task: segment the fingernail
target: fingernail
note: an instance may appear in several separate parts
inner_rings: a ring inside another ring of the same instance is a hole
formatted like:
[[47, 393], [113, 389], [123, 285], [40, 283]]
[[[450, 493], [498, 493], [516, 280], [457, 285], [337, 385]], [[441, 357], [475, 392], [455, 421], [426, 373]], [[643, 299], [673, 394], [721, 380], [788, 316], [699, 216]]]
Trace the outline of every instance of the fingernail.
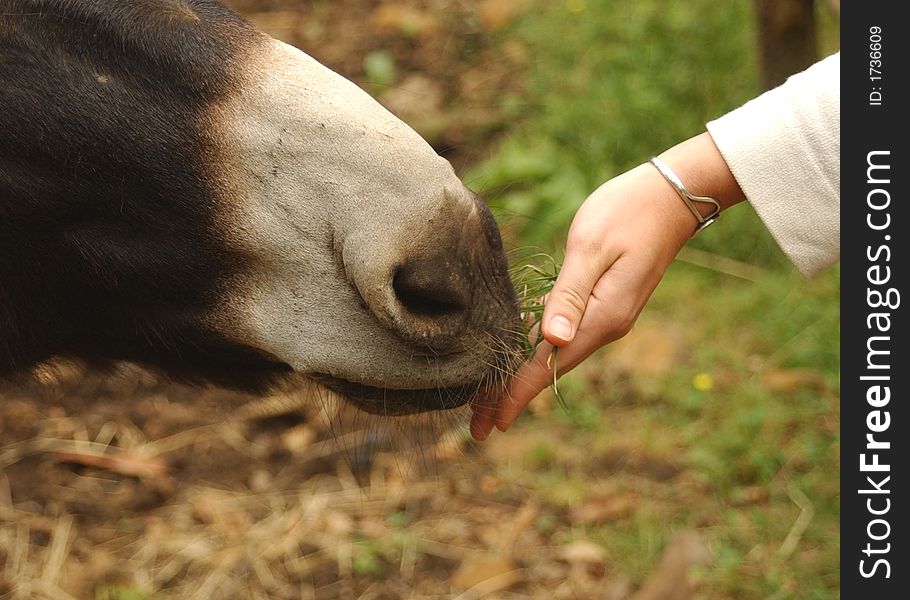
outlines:
[[573, 334], [573, 329], [569, 320], [565, 317], [561, 315], [556, 315], [550, 319], [549, 326], [551, 334], [560, 339], [566, 341], [571, 341]]

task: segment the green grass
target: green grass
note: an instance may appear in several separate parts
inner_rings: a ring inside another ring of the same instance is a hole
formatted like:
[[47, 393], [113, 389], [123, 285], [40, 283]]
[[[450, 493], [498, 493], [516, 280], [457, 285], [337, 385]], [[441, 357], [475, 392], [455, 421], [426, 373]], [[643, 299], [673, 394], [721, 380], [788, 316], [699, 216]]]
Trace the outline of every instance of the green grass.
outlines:
[[146, 600], [146, 596], [131, 586], [116, 584], [107, 584], [99, 587], [95, 592], [95, 600]]
[[[695, 527], [707, 533], [715, 556], [712, 566], [700, 574], [699, 598], [839, 598], [839, 270], [835, 268], [808, 282], [797, 274], [748, 205], [736, 206], [690, 245], [706, 252], [745, 262], [760, 269], [756, 282], [680, 262], [673, 265], [642, 316], [638, 326], [677, 327], [686, 339], [687, 355], [664, 374], [612, 374], [610, 348], [600, 353], [559, 382], [569, 408], [523, 418], [518, 431], [551, 432], [554, 442], [537, 444], [524, 465], [503, 467], [502, 477], [531, 489], [557, 507], [581, 506], [605, 481], [639, 498], [633, 514], [605, 524], [590, 525], [561, 534], [588, 537], [606, 546], [612, 568], [638, 582], [651, 571], [672, 531]], [[705, 123], [758, 94], [754, 21], [750, 2], [570, 1], [540, 2], [505, 34], [523, 40], [532, 58], [526, 93], [501, 99], [514, 124], [489, 158], [465, 174], [467, 183], [490, 198], [511, 247], [538, 247], [560, 260], [565, 233], [577, 207], [597, 185], [680, 141], [703, 131]], [[597, 462], [610, 451], [627, 446], [678, 465], [683, 473], [667, 481], [652, 482], [634, 471], [605, 469]], [[839, 46], [838, 20], [820, 8], [820, 54], [830, 53]], [[775, 386], [766, 381], [769, 372], [810, 372], [810, 380]], [[803, 496], [811, 502], [815, 514], [803, 533], [794, 530]], [[584, 458], [569, 465], [561, 457], [568, 447], [584, 449]]]
[[503, 98], [519, 125], [511, 129], [494, 156], [465, 175], [469, 184], [495, 194], [494, 206], [504, 215], [525, 219], [520, 235], [523, 242], [544, 243], [565, 230], [577, 206], [596, 185], [678, 142], [702, 131], [706, 121], [746, 101], [755, 92], [756, 80], [751, 38], [752, 18], [748, 2], [711, 3], [707, 2], [683, 3], [629, 1], [588, 3], [582, 12], [567, 11], [562, 2], [539, 3], [532, 16], [523, 20], [513, 33], [528, 43], [533, 65], [527, 93], [518, 98]]

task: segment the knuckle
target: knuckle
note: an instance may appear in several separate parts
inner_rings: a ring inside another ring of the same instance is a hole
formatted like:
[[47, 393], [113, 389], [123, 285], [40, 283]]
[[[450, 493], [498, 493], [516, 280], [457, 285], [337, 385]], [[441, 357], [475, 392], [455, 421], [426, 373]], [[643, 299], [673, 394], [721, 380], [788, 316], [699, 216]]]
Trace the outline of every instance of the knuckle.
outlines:
[[592, 255], [599, 251], [602, 240], [602, 234], [597, 230], [587, 226], [580, 226], [572, 230], [568, 236], [566, 246], [567, 252], [578, 253], [585, 255]]
[[587, 304], [588, 298], [572, 286], [568, 285], [563, 288], [556, 294], [552, 298], [556, 300], [554, 308], [558, 311], [569, 309], [576, 315], [582, 314]]

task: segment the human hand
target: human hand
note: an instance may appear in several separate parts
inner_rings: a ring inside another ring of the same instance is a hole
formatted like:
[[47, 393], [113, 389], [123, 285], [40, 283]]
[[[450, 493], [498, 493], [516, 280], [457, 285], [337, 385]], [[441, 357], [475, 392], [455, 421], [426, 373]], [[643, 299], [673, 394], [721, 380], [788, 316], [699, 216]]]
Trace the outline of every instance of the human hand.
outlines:
[[[507, 430], [531, 399], [554, 381], [550, 357], [555, 347], [559, 347], [557, 377], [569, 371], [601, 347], [627, 334], [673, 259], [695, 230], [696, 220], [680, 197], [655, 168], [647, 162], [607, 182], [589, 196], [578, 211], [568, 233], [564, 263], [545, 305], [541, 330], [543, 337], [534, 354], [515, 374], [499, 402], [487, 404], [489, 398], [475, 402], [470, 432], [478, 441], [487, 438], [494, 425], [502, 431]], [[675, 147], [662, 155], [694, 193], [716, 196], [725, 207], [743, 198], [742, 194], [708, 134], [703, 134]]]

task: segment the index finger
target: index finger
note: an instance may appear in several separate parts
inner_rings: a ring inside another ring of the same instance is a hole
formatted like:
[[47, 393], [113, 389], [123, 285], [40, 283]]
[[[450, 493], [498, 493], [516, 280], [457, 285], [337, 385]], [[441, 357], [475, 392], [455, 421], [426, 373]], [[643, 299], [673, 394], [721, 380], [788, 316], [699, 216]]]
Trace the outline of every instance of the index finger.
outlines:
[[506, 431], [529, 402], [547, 387], [553, 383], [553, 373], [548, 360], [555, 346], [545, 341], [540, 343], [531, 359], [522, 365], [513, 377], [493, 414], [493, 420], [497, 428], [501, 431]]

